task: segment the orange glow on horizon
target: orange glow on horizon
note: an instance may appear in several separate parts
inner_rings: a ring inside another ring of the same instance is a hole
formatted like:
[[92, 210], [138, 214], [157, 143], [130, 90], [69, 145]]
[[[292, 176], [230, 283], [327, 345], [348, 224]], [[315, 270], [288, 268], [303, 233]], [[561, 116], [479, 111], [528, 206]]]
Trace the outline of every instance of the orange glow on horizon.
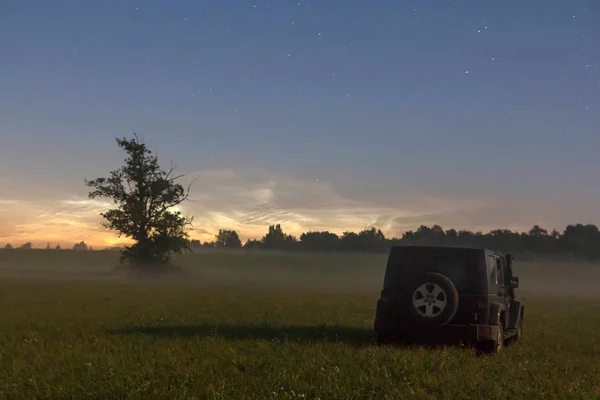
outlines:
[[[176, 209], [194, 218], [190, 238], [205, 242], [214, 240], [219, 229], [231, 229], [236, 231], [243, 243], [249, 239], [260, 239], [266, 234], [270, 225], [280, 224], [285, 233], [298, 237], [304, 232], [326, 230], [340, 235], [347, 231], [356, 232], [374, 227], [382, 230], [387, 237], [398, 237], [408, 230], [415, 230], [421, 225], [432, 226], [439, 223], [445, 230], [450, 228], [486, 231], [499, 228], [526, 231], [536, 223], [549, 229], [561, 227], [547, 224], [543, 218], [511, 219], [513, 203], [485, 197], [443, 197], [398, 192], [395, 196], [400, 200], [393, 202], [368, 198], [348, 198], [339, 194], [333, 185], [322, 180], [305, 180], [261, 170], [209, 170], [192, 172], [188, 178], [194, 178], [203, 189], [202, 193], [191, 193], [194, 201]], [[79, 195], [68, 193], [55, 193], [53, 197], [41, 198], [23, 195], [25, 200], [14, 198], [0, 199], [0, 248], [9, 242], [14, 248], [31, 241], [33, 247], [45, 248], [47, 244], [69, 248], [82, 241], [96, 249], [132, 244], [132, 240], [102, 227], [103, 219], [100, 214], [115, 206], [111, 201], [90, 199], [81, 191]], [[538, 207], [535, 202], [528, 206]]]

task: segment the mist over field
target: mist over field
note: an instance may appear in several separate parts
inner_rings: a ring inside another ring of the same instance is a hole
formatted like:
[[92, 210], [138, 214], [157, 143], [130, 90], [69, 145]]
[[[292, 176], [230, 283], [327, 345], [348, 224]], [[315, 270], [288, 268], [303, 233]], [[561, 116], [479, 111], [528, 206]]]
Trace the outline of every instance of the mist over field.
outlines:
[[[216, 286], [242, 287], [249, 290], [262, 290], [266, 288], [304, 291], [323, 290], [379, 294], [382, 284], [387, 258], [386, 254], [371, 255], [362, 253], [338, 255], [304, 254], [291, 254], [263, 251], [259, 252], [231, 251], [201, 251], [195, 254], [185, 254], [174, 258], [174, 266], [171, 271], [153, 274], [132, 271], [119, 263], [117, 251], [29, 250], [0, 251], [0, 279], [49, 283], [70, 282], [97, 282], [125, 284], [143, 283], [192, 285], [205, 287]], [[515, 274], [521, 279], [518, 292], [527, 295], [600, 296], [600, 264], [580, 261], [520, 261], [516, 259], [514, 266]]]

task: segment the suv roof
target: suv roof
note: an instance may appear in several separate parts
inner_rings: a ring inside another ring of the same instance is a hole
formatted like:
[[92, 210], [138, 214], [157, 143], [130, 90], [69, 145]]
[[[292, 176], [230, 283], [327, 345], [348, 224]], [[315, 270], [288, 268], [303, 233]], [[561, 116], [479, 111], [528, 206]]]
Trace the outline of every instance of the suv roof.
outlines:
[[394, 249], [399, 249], [414, 248], [434, 250], [457, 249], [476, 252], [489, 252], [505, 256], [509, 253], [507, 253], [488, 248], [480, 247], [454, 246], [446, 245], [405, 245], [401, 244], [392, 246], [390, 252], [394, 251]]

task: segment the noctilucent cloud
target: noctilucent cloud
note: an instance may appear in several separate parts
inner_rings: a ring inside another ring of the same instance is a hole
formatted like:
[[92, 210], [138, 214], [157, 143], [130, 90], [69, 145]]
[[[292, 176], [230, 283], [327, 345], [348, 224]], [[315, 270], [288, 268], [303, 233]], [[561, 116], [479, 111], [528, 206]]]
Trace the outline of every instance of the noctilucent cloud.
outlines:
[[68, 245], [83, 240], [98, 247], [118, 243], [115, 235], [101, 228], [99, 214], [108, 204], [88, 199], [84, 179], [105, 176], [125, 158], [113, 139], [138, 133], [166, 166], [172, 159], [187, 182], [195, 177], [192, 199], [183, 210], [195, 216], [195, 236], [206, 241], [220, 228], [236, 229], [243, 238], [263, 236], [269, 224], [281, 223], [287, 233], [326, 229], [338, 233], [375, 226], [392, 236], [422, 224], [481, 230], [500, 228], [526, 230], [534, 224], [561, 230], [568, 223], [600, 223], [600, 179], [600, 3], [593, 0], [465, 1], [238, 1], [113, 0], [97, 1], [1, 1], [0, 7], [0, 240], [18, 245], [28, 240], [41, 247], [48, 242]]

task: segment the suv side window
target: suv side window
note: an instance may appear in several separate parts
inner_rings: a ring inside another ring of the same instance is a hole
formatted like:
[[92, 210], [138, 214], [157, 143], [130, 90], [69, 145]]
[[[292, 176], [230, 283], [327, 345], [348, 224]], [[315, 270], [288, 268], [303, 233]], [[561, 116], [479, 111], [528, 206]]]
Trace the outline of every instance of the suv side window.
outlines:
[[505, 272], [506, 270], [505, 259], [501, 257], [496, 257], [497, 261], [498, 281], [498, 285], [504, 286], [505, 284]]
[[498, 283], [498, 265], [497, 260], [494, 256], [490, 255], [489, 254], [487, 261], [488, 273], [490, 284], [495, 285], [499, 284]]

